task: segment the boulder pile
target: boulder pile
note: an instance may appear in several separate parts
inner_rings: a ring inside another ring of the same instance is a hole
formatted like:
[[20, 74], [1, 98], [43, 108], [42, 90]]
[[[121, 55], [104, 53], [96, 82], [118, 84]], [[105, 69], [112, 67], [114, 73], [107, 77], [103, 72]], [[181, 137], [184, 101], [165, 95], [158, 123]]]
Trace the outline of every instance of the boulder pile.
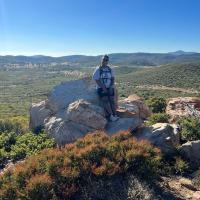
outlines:
[[32, 105], [30, 109], [30, 124], [29, 122], [30, 129], [34, 130], [40, 127], [44, 127], [49, 136], [55, 139], [58, 145], [63, 145], [72, 142], [88, 133], [99, 129], [104, 130], [110, 135], [122, 130], [129, 130], [131, 131], [142, 124], [144, 118], [148, 117], [150, 113], [148, 107], [144, 103], [141, 98], [135, 96], [131, 96], [124, 100], [119, 102], [119, 108], [118, 113], [120, 117], [119, 121], [113, 122], [108, 122], [105, 117], [103, 108], [96, 93], [95, 83], [89, 78], [85, 78], [78, 80], [63, 82], [55, 87], [53, 89], [48, 95], [48, 97], [46, 100]]
[[195, 97], [175, 97], [177, 98], [172, 98], [168, 99], [166, 110], [166, 113], [171, 117], [171, 121], [175, 122], [178, 118], [182, 117], [195, 116], [200, 117], [200, 99]]
[[108, 122], [105, 117], [103, 108], [96, 93], [96, 87], [94, 82], [89, 78], [85, 78], [83, 79], [64, 82], [57, 86], [48, 94], [48, 98], [46, 100], [32, 105], [30, 109], [30, 129], [34, 130], [40, 127], [44, 128], [50, 137], [54, 138], [58, 145], [63, 145], [67, 143], [70, 143], [90, 132], [94, 132], [96, 130], [104, 130], [109, 136], [121, 131], [127, 130], [132, 131], [136, 129], [140, 131], [135, 132], [135, 137], [139, 139], [147, 139], [154, 145], [158, 147], [166, 154], [172, 154], [179, 150], [182, 155], [193, 162], [200, 160], [200, 141], [190, 141], [182, 145], [179, 127], [176, 123], [177, 119], [184, 116], [195, 116], [200, 117], [200, 101], [198, 98], [190, 97], [178, 97], [169, 99], [167, 105], [166, 112], [171, 118], [171, 123], [158, 123], [148, 127], [143, 126], [143, 120], [148, 118], [151, 114], [151, 112], [147, 105], [145, 105], [144, 100], [136, 95], [131, 95], [127, 98], [117, 102], [118, 108], [117, 112], [120, 118], [115, 122]]

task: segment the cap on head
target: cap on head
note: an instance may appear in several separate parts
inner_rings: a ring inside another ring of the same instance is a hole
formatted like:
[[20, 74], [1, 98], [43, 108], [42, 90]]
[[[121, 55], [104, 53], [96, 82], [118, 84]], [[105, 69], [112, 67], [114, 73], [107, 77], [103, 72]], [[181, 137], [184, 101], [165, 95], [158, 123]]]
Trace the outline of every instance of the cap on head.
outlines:
[[109, 61], [109, 56], [107, 55], [105, 55], [102, 57], [102, 61]]

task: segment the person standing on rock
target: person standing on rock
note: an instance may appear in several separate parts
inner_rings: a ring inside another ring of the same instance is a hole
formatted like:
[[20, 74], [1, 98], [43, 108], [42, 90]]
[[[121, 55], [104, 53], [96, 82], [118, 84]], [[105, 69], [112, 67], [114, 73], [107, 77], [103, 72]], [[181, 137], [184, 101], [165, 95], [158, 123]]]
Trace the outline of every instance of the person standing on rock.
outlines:
[[114, 83], [114, 74], [113, 69], [110, 68], [110, 66], [108, 66], [109, 57], [108, 55], [104, 55], [102, 58], [101, 65], [95, 69], [94, 73], [93, 74], [93, 80], [95, 80], [97, 85], [97, 92], [98, 96], [99, 96], [104, 108], [106, 117], [109, 121], [115, 121], [119, 119], [119, 118], [116, 114], [115, 96]]

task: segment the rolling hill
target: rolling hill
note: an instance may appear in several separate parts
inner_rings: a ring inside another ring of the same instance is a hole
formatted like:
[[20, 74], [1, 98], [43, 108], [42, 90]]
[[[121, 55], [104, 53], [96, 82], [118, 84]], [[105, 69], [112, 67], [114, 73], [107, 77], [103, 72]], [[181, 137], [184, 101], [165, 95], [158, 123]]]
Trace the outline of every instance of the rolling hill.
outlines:
[[128, 74], [123, 74], [119, 75], [120, 80], [125, 80], [125, 79], [132, 83], [130, 84], [133, 85], [161, 85], [169, 87], [178, 87], [182, 88], [200, 90], [200, 83], [199, 79], [200, 75], [200, 62], [187, 62], [189, 63], [174, 64], [170, 64], [164, 65], [160, 67], [149, 68], [145, 68], [138, 70], [136, 70]]
[[[116, 65], [131, 66], [155, 66], [163, 64], [174, 63], [188, 62], [195, 61], [200, 61], [200, 53], [190, 52], [186, 52], [179, 50], [179, 51], [167, 53], [117, 53], [109, 54], [112, 64]], [[74, 55], [58, 57], [42, 56], [43, 55], [33, 56], [13, 56], [7, 55], [9, 56], [0, 56], [0, 64], [11, 63], [49, 63], [54, 62], [59, 63], [68, 62], [80, 64], [82, 66], [88, 66], [95, 65], [99, 64], [101, 57], [101, 55], [96, 56]]]

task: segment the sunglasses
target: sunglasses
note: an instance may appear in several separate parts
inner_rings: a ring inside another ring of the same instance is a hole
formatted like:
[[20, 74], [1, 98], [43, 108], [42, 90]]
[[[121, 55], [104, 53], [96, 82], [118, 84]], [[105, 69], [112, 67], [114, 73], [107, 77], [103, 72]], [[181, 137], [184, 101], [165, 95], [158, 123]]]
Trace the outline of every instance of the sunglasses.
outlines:
[[110, 60], [106, 59], [103, 59], [103, 61], [108, 62]]

